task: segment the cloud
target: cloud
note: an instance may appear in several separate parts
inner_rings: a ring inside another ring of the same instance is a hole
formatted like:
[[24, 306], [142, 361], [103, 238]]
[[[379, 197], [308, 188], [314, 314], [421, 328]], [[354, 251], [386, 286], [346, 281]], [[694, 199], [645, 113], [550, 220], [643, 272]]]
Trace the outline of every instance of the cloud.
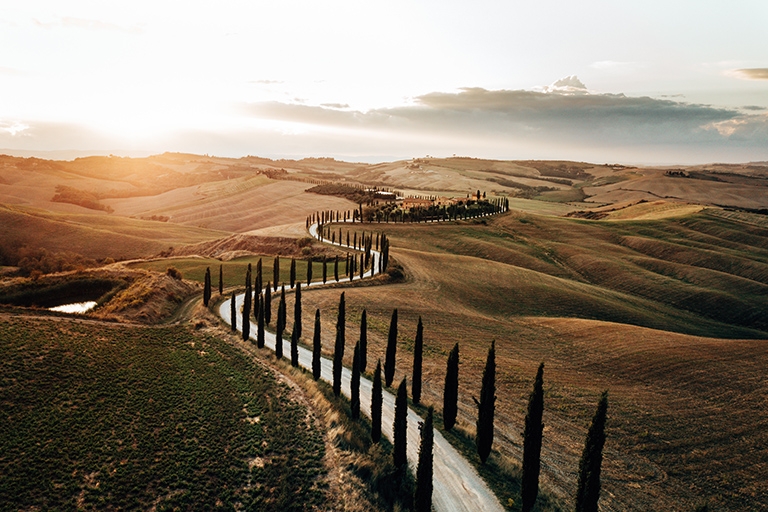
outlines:
[[348, 104], [332, 103], [324, 103], [320, 105], [325, 108], [340, 109], [349, 109], [350, 105]]
[[[335, 108], [336, 106], [270, 102], [242, 105], [241, 112], [248, 116], [319, 127], [374, 140], [387, 140], [391, 148], [406, 141], [411, 148], [422, 141], [426, 147], [456, 148], [452, 151], [472, 155], [472, 147], [496, 151], [501, 148], [518, 151], [546, 147], [546, 154], [569, 158], [582, 158], [587, 151], [615, 155], [619, 148], [634, 154], [665, 154], [665, 161], [675, 160], [668, 156], [678, 151], [686, 154], [685, 161], [704, 158], [708, 155], [725, 155], [725, 150], [754, 159], [768, 158], [768, 117], [761, 115], [745, 115], [743, 111], [673, 100], [590, 92], [576, 77], [554, 83], [543, 91], [517, 90], [489, 90], [477, 87], [463, 88], [456, 92], [433, 92], [415, 97], [411, 105], [362, 111]], [[736, 152], [746, 147], [749, 151]]]
[[726, 72], [727, 75], [736, 78], [746, 80], [768, 80], [768, 68], [747, 68], [745, 69], [738, 69], [730, 70]]
[[250, 81], [247, 83], [252, 83], [266, 85], [280, 84], [284, 83], [284, 81], [276, 80], [271, 80], [263, 79], [261, 80], [256, 80]]
[[0, 121], [0, 132], [4, 132], [14, 137], [19, 134], [21, 134], [29, 129], [29, 125], [16, 121], [10, 122], [4, 121]]
[[757, 115], [749, 115], [723, 121], [711, 123], [704, 129], [717, 131], [721, 135], [735, 141], [741, 141], [762, 140], [768, 143], [768, 114], [761, 114]]

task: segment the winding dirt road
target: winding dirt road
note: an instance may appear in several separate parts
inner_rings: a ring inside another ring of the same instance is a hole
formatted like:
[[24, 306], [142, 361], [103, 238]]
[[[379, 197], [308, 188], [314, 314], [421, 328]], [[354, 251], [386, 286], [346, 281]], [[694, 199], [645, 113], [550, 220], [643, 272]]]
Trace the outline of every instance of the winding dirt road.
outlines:
[[[503, 508], [491, 490], [465, 458], [457, 452], [443, 436], [435, 428], [433, 453], [434, 457], [433, 472], [433, 508], [438, 512], [503, 512]], [[419, 425], [422, 420], [415, 412], [409, 409], [407, 417], [407, 454], [409, 464], [413, 470], [417, 464], [420, 439]], [[394, 412], [395, 396], [384, 389], [382, 412], [382, 433], [392, 440], [393, 435], [391, 426], [394, 422]], [[365, 378], [361, 378], [360, 391], [361, 411], [370, 417], [372, 382]], [[299, 365], [311, 371], [312, 355], [310, 350], [299, 346]], [[321, 378], [332, 383], [332, 361], [326, 358], [321, 358]], [[351, 370], [345, 367], [342, 372], [342, 393], [349, 398], [350, 392]], [[231, 326], [231, 298], [220, 305], [219, 314]], [[275, 350], [276, 339], [273, 333], [265, 332], [265, 343], [268, 348]], [[244, 293], [236, 297], [236, 311], [240, 311], [244, 300]], [[379, 251], [372, 251], [374, 259], [373, 269], [378, 268]], [[290, 342], [283, 340], [283, 354], [290, 354]], [[317, 223], [308, 229], [313, 237], [318, 238]], [[255, 339], [256, 335], [255, 329], [251, 329], [251, 338]], [[366, 277], [373, 274], [372, 270], [365, 273]], [[336, 242], [336, 246], [347, 247]], [[314, 286], [323, 284], [313, 282]], [[338, 282], [349, 281], [345, 278]]]

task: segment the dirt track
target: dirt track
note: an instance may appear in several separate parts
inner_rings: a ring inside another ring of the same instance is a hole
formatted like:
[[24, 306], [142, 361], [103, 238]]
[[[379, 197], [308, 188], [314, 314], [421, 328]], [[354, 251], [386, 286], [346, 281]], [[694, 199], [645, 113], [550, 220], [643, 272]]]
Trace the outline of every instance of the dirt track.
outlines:
[[[433, 507], [438, 512], [485, 512], [504, 510], [498, 500], [468, 461], [455, 450], [439, 431], [434, 430]], [[407, 452], [409, 464], [414, 471], [417, 463], [420, 438], [419, 425], [422, 420], [415, 412], [409, 409], [407, 419]], [[392, 441], [392, 431], [388, 426], [393, 424], [395, 397], [387, 391], [383, 391], [382, 432]], [[372, 381], [361, 377], [360, 394], [362, 412], [370, 416]], [[299, 346], [299, 363], [303, 368], [311, 369], [312, 361], [311, 351]], [[332, 362], [326, 358], [322, 358], [321, 379], [332, 382]], [[342, 376], [342, 393], [349, 397], [350, 393], [351, 370], [343, 367]], [[231, 299], [227, 299], [219, 308], [219, 313], [224, 320], [231, 325]], [[265, 345], [274, 351], [276, 341], [274, 333], [265, 332]], [[243, 304], [244, 294], [236, 296], [236, 311], [240, 311]], [[283, 354], [290, 354], [290, 343], [283, 340]], [[374, 268], [378, 267], [379, 253], [374, 251]], [[316, 225], [309, 228], [313, 236], [317, 236]], [[252, 328], [251, 337], [255, 339], [256, 333]]]

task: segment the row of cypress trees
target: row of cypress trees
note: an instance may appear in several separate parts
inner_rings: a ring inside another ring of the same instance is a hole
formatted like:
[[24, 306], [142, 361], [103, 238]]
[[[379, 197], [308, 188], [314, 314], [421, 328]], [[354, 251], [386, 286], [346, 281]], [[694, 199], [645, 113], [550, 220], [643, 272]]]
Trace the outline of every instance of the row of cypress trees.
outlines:
[[[472, 218], [483, 214], [503, 212], [509, 210], [509, 198], [496, 198], [486, 200], [484, 196], [482, 200], [467, 200], [467, 205], [459, 204], [426, 207], [413, 207], [408, 213], [403, 209], [396, 210], [396, 212], [378, 210], [368, 215], [369, 221], [401, 223], [410, 222], [415, 223], [438, 220], [451, 220]], [[305, 220], [306, 228], [315, 223], [322, 225], [328, 223], [341, 222], [364, 223], [362, 204], [357, 209], [349, 211], [327, 210], [314, 213], [308, 216]], [[481, 208], [474, 211], [469, 206], [475, 203]]]
[[[524, 511], [532, 510], [537, 497], [543, 427], [543, 362], [538, 369], [525, 420], [522, 478], [521, 483], [522, 506]], [[576, 511], [596, 511], [600, 490], [600, 472], [607, 405], [607, 392], [603, 392], [588, 433], [579, 467], [579, 479], [576, 498]], [[495, 403], [495, 342], [491, 343], [486, 362], [479, 400], [473, 398], [478, 408], [477, 431], [477, 452], [484, 464], [492, 450]], [[449, 355], [446, 370], [443, 411], [444, 428], [449, 431], [457, 422], [459, 347], [458, 342]], [[417, 473], [417, 496], [414, 503], [424, 502], [425, 488], [429, 486], [429, 503], [431, 503], [431, 485], [432, 429], [424, 426], [432, 423], [433, 410], [430, 406], [427, 419], [422, 426], [422, 442]], [[361, 373], [365, 372], [367, 355], [367, 314], [364, 309], [361, 319], [361, 336], [354, 349], [351, 390], [351, 416], [359, 419], [360, 409], [359, 393]], [[398, 388], [395, 417], [393, 462], [398, 469], [404, 465], [406, 423], [404, 414], [407, 409], [407, 386], [404, 378]], [[342, 291], [338, 310], [333, 367], [333, 389], [336, 396], [340, 394], [345, 338], [345, 295]], [[412, 398], [416, 405], [421, 401], [421, 371], [423, 352], [423, 323], [419, 316], [414, 347]], [[394, 309], [391, 318], [384, 365], [384, 384], [391, 387], [394, 376], [397, 342], [397, 309]], [[381, 360], [374, 371], [371, 438], [377, 443], [381, 435], [381, 413], [382, 373]], [[291, 337], [291, 364], [298, 367], [298, 340], [301, 335], [301, 284], [297, 283], [294, 317], [294, 327]], [[253, 310], [259, 321], [258, 347], [264, 347], [264, 322], [269, 323], [270, 287], [268, 283], [263, 300], [259, 300], [259, 293], [253, 295], [258, 304]], [[278, 308], [276, 356], [282, 358], [282, 338], [286, 324], [285, 287], [283, 284]], [[316, 380], [320, 378], [320, 309], [315, 314], [312, 373]], [[250, 293], [251, 268], [250, 263], [246, 275], [246, 298], [243, 310], [243, 339], [249, 338]], [[206, 270], [204, 301], [210, 300], [210, 269]], [[427, 462], [421, 459], [429, 458], [429, 483], [424, 482]], [[232, 329], [236, 329], [233, 291], [232, 300]], [[258, 264], [258, 283], [261, 278], [261, 259]], [[220, 290], [222, 285], [222, 271], [220, 266]]]

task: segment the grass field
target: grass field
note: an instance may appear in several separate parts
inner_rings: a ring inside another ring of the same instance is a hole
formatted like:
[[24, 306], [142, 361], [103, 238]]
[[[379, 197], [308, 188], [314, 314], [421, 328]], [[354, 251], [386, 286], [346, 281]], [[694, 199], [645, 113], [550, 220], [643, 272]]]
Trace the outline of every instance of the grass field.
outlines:
[[[174, 267], [181, 272], [184, 278], [204, 283], [206, 268], [210, 268], [213, 288], [218, 288], [219, 266], [223, 266], [224, 286], [244, 286], [248, 263], [252, 264], [252, 272], [254, 279], [258, 260], [262, 260], [262, 273], [264, 286], [269, 281], [273, 281], [273, 266], [274, 256], [245, 256], [224, 262], [215, 259], [195, 257], [187, 258], [168, 258], [128, 264], [129, 268], [138, 268], [160, 272], [164, 272], [170, 267]], [[280, 258], [279, 265], [280, 276], [279, 283], [290, 284], [290, 271], [291, 259]], [[296, 280], [306, 284], [308, 260], [296, 260]], [[319, 262], [313, 262], [313, 281], [322, 281], [323, 271], [323, 264]], [[334, 262], [330, 260], [327, 264], [327, 282], [335, 282], [334, 269]], [[346, 276], [346, 260], [339, 260], [339, 279]]]
[[59, 319], [35, 320], [6, 316], [0, 323], [0, 401], [4, 406], [0, 424], [0, 510], [175, 510], [180, 509], [231, 510], [237, 506], [249, 510], [308, 510], [323, 506], [324, 498], [318, 483], [324, 450], [323, 438], [307, 417], [305, 408], [290, 400], [288, 389], [236, 350], [216, 338], [193, 334], [184, 328], [160, 329], [129, 328], [72, 322]]
[[[765, 360], [768, 348], [764, 311], [768, 305], [768, 230], [705, 212], [651, 221], [588, 221], [512, 213], [482, 222], [435, 225], [381, 225], [392, 242], [392, 255], [409, 275], [405, 283], [346, 290], [348, 354], [352, 352], [363, 307], [368, 311], [370, 366], [384, 356], [390, 313], [397, 306], [400, 320], [397, 382], [410, 377], [413, 339], [418, 315], [423, 317], [425, 329], [424, 401], [440, 408], [447, 353], [456, 341], [461, 344], [460, 421], [472, 432], [484, 357], [492, 338], [497, 342], [497, 431], [495, 449], [519, 461], [525, 405], [539, 361], [545, 361], [545, 415], [543, 483], [554, 497], [568, 503], [572, 498], [583, 439], [601, 390], [609, 389], [608, 442], [605, 455], [602, 503], [606, 510], [689, 510], [706, 501], [715, 510], [768, 510], [768, 488], [758, 469], [768, 464], [768, 423]], [[322, 310], [324, 346], [332, 347], [339, 290], [316, 290], [303, 296], [304, 324], [309, 326], [316, 306]]]

